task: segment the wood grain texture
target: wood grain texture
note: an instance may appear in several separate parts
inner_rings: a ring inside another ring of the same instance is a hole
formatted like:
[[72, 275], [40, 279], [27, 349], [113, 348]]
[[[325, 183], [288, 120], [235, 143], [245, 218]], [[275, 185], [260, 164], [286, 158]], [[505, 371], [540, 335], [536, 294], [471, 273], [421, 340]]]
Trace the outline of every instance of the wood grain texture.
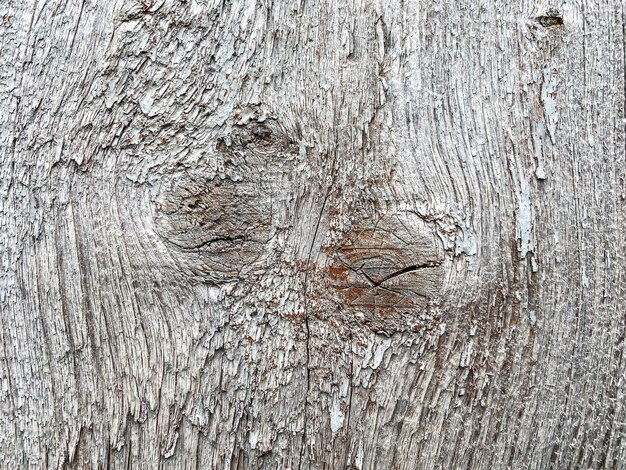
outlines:
[[215, 468], [360, 469], [625, 468], [626, 211], [625, 8], [622, 0], [520, 1], [491, 0], [257, 1], [229, 0], [4, 0], [0, 5], [0, 321], [0, 468]]

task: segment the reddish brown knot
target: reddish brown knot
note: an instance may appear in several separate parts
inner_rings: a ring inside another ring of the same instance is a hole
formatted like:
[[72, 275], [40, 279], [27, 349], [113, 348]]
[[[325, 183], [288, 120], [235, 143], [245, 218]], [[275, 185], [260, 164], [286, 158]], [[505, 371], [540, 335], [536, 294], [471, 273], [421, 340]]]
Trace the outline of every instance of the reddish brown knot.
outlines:
[[430, 226], [416, 217], [410, 221], [390, 220], [386, 223], [380, 223], [373, 227], [351, 232], [335, 251], [329, 273], [333, 287], [346, 306], [364, 312], [381, 316], [416, 313], [426, 308], [431, 300], [440, 293], [443, 280], [443, 250]]

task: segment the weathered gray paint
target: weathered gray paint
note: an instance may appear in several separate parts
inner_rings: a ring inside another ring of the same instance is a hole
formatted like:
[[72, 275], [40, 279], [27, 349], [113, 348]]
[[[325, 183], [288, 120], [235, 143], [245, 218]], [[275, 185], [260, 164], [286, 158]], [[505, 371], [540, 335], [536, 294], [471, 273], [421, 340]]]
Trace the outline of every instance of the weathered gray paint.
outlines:
[[624, 5], [621, 0], [536, 1], [474, 0], [274, 1], [130, 0], [4, 0], [0, 5], [1, 268], [0, 461], [1, 468], [316, 468], [623, 468], [625, 459], [625, 221]]

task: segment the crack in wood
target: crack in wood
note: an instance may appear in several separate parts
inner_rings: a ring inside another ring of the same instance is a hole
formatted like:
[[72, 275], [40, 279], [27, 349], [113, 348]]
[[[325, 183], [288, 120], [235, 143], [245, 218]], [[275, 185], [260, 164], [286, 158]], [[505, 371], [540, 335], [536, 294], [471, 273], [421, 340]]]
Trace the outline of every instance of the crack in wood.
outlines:
[[441, 262], [430, 262], [426, 264], [408, 266], [402, 269], [396, 271], [388, 275], [382, 279], [377, 281], [373, 279], [365, 272], [361, 269], [355, 270], [349, 267], [351, 269], [355, 272], [364, 276], [373, 286], [377, 287], [381, 287], [385, 282], [389, 280], [403, 275], [404, 274], [417, 271], [422, 269], [435, 267], [437, 266], [441, 266]]

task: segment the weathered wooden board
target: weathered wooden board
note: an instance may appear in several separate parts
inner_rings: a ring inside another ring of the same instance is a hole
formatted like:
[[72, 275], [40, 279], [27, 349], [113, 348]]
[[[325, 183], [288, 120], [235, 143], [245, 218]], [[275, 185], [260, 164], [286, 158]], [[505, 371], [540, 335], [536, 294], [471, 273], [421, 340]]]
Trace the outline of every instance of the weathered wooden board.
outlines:
[[0, 468], [291, 468], [361, 469], [624, 468], [626, 459], [625, 345], [626, 319], [625, 7], [622, 0], [529, 1], [487, 0], [220, 1], [214, 0], [3, 0], [0, 4], [0, 320]]

